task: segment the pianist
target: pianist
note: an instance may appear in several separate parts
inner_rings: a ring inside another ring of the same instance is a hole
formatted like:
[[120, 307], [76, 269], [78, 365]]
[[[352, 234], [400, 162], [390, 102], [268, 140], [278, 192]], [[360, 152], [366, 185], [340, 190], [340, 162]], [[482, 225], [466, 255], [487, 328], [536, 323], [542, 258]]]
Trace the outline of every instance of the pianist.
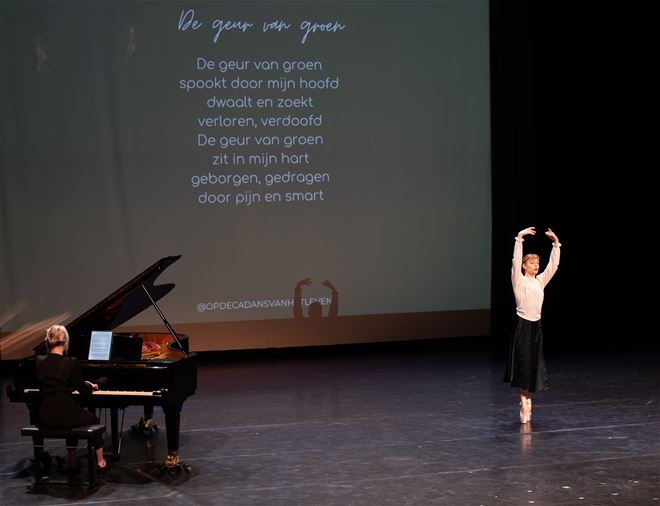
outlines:
[[[94, 414], [82, 408], [73, 395], [72, 391], [77, 391], [84, 396], [90, 396], [94, 390], [98, 390], [99, 385], [83, 381], [76, 358], [64, 357], [68, 349], [69, 337], [66, 327], [59, 325], [53, 325], [47, 329], [45, 341], [48, 351], [48, 355], [38, 356], [36, 364], [36, 374], [42, 396], [41, 403], [39, 407], [39, 425], [43, 427], [62, 428], [72, 428], [84, 425], [98, 424], [99, 420]], [[102, 470], [107, 466], [103, 454], [103, 439], [100, 435], [93, 443], [96, 453], [98, 467]], [[69, 449], [69, 468], [74, 469], [76, 465], [75, 449]], [[67, 440], [67, 446], [74, 448], [77, 444], [77, 440]]]

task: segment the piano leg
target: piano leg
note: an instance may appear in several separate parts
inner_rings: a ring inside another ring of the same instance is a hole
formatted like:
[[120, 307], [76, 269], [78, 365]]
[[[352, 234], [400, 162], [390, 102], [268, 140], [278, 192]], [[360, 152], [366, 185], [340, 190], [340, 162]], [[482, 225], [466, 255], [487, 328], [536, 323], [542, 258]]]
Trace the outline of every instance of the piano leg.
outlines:
[[[121, 448], [121, 440], [119, 435], [118, 412], [120, 408], [114, 407], [110, 407], [111, 444], [110, 450], [110, 454], [112, 458], [112, 462], [115, 463], [119, 461]], [[88, 407], [89, 411], [97, 416], [96, 407]]]
[[143, 409], [145, 423], [148, 421], [152, 420], [154, 412], [154, 407], [150, 405], [145, 405]]
[[118, 424], [118, 408], [112, 407], [110, 410], [111, 432], [111, 451], [113, 456], [118, 463], [120, 456], [120, 442]]
[[165, 416], [168, 450], [168, 454], [162, 467], [165, 471], [172, 472], [179, 472], [183, 470], [190, 472], [192, 467], [180, 461], [178, 452], [179, 446], [180, 418], [181, 406], [162, 406]]

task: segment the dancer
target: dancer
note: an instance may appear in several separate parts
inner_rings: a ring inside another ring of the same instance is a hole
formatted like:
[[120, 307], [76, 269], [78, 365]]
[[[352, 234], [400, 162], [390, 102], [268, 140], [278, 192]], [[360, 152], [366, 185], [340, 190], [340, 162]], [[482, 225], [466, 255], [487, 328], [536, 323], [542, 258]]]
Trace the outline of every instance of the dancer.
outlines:
[[557, 235], [549, 228], [544, 234], [552, 240], [552, 248], [549, 261], [544, 271], [539, 275], [540, 258], [537, 254], [531, 253], [523, 256], [523, 244], [525, 235], [536, 235], [535, 227], [529, 227], [520, 231], [515, 239], [512, 272], [512, 282], [516, 305], [517, 320], [511, 336], [508, 361], [504, 381], [515, 387], [520, 389], [520, 420], [523, 424], [532, 421], [532, 393], [547, 389], [547, 374], [543, 352], [543, 337], [541, 323], [541, 313], [544, 296], [544, 289], [557, 270], [560, 258], [560, 244]]

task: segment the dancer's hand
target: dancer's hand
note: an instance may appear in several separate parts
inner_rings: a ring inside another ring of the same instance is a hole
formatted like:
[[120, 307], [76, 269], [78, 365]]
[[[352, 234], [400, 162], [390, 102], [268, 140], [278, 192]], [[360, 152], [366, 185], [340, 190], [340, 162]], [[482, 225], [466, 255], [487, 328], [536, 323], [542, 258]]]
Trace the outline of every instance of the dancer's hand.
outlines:
[[535, 227], [531, 226], [533, 227], [528, 227], [524, 229], [519, 232], [517, 238], [521, 239], [526, 235], [535, 235], [536, 233]]

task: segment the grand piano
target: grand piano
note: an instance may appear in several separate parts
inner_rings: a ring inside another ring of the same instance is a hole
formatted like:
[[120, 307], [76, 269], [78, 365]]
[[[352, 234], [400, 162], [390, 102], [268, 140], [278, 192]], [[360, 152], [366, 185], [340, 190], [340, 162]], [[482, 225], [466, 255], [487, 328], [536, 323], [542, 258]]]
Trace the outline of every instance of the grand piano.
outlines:
[[[84, 379], [100, 384], [100, 390], [81, 400], [87, 408], [110, 408], [112, 453], [118, 460], [120, 453], [120, 437], [118, 423], [118, 411], [132, 405], [143, 405], [148, 412], [155, 406], [161, 406], [165, 416], [168, 454], [163, 465], [166, 470], [191, 470], [179, 457], [180, 414], [184, 401], [195, 392], [197, 384], [197, 367], [196, 354], [189, 352], [188, 337], [175, 332], [156, 303], [174, 288], [174, 283], [155, 285], [156, 278], [168, 267], [181, 257], [177, 255], [160, 259], [87, 311], [66, 325], [70, 338], [68, 356], [77, 357]], [[113, 351], [110, 360], [88, 360], [91, 331], [112, 330], [151, 306], [157, 311], [168, 332], [156, 333], [113, 333]], [[30, 423], [38, 423], [37, 414], [40, 395], [35, 372], [36, 355], [46, 352], [44, 343], [34, 349], [36, 354], [19, 362], [13, 384], [7, 386], [9, 401], [26, 403], [30, 410]]]

